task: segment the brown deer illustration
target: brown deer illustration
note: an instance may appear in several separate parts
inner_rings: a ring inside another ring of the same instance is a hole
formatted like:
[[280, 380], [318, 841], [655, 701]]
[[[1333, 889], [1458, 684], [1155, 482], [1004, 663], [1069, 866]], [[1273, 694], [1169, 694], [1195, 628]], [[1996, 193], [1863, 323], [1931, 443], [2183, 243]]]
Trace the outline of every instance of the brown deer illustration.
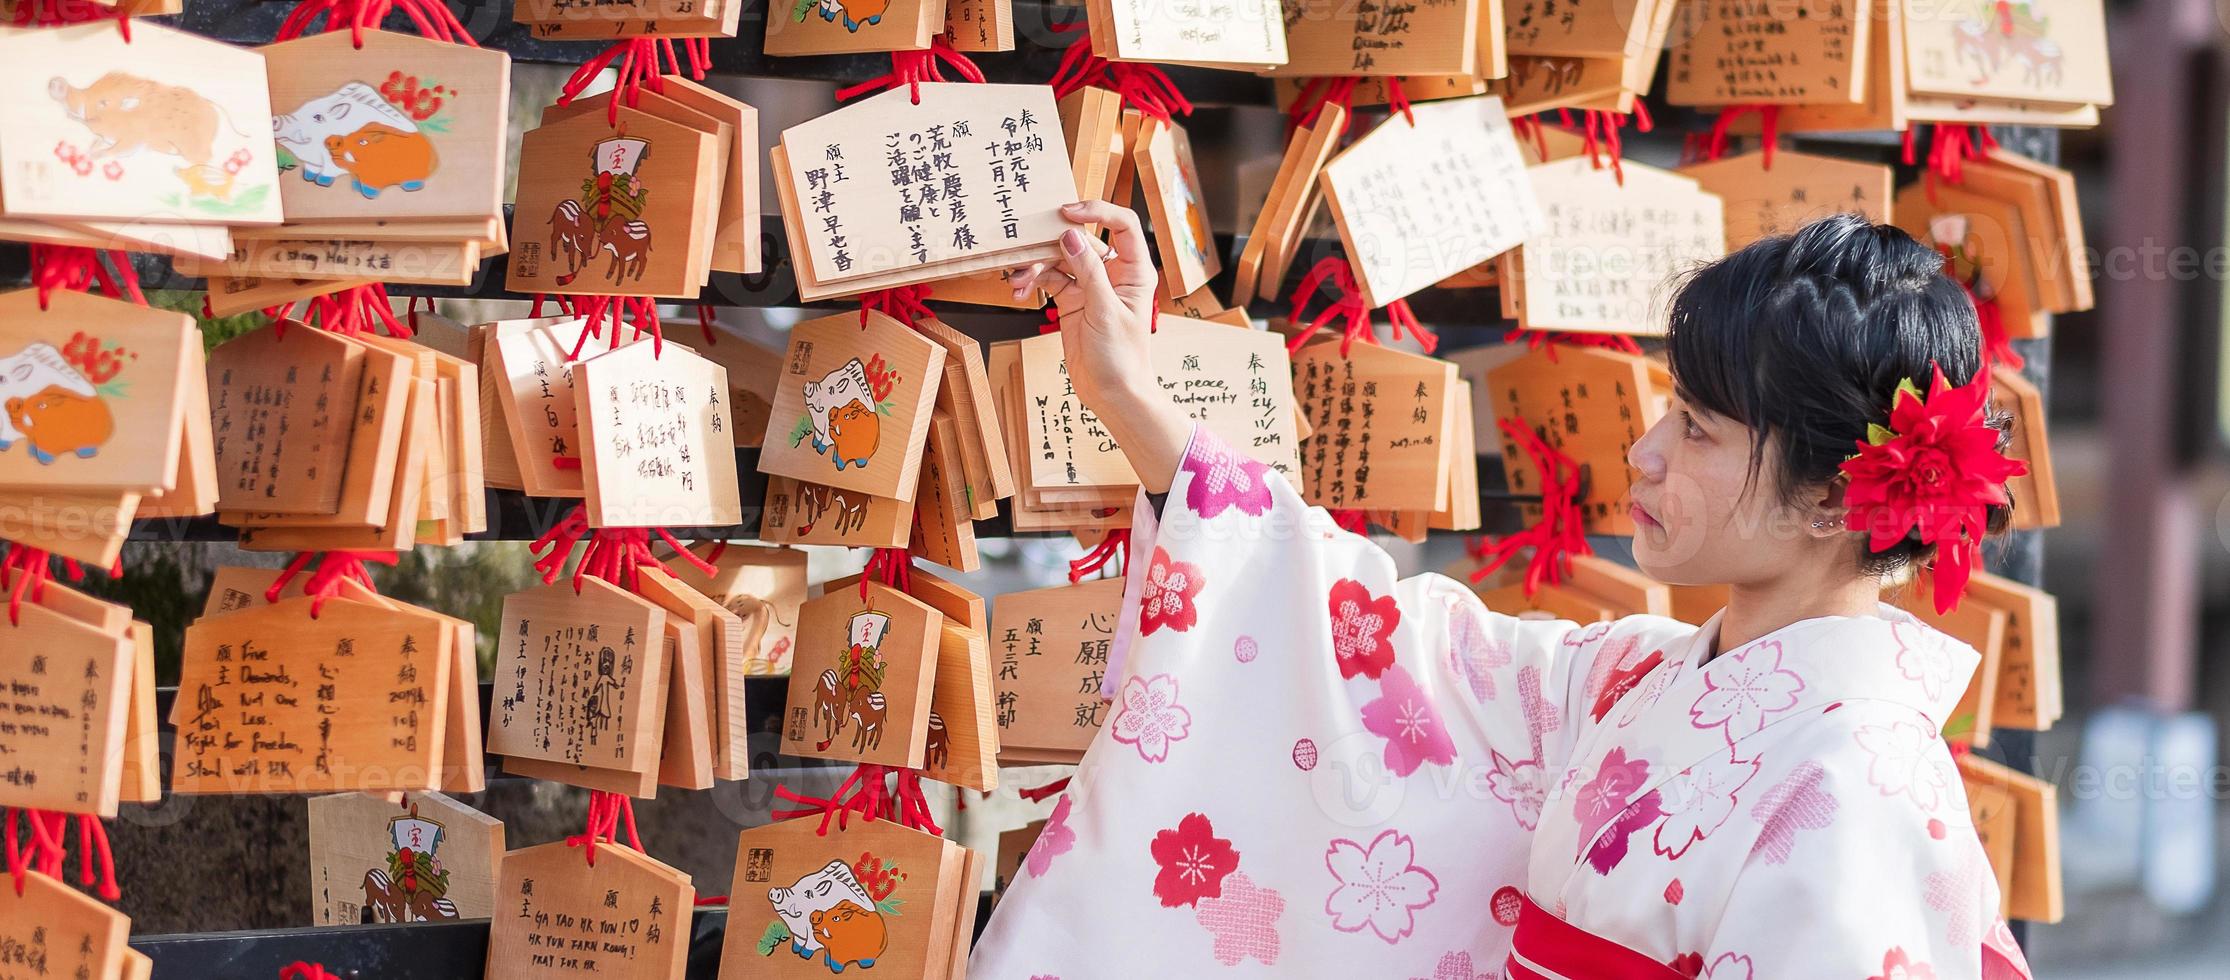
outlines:
[[616, 283], [624, 283], [630, 276], [640, 281], [646, 272], [648, 252], [652, 249], [649, 224], [637, 219], [627, 219], [614, 216], [605, 223], [599, 235], [602, 251], [610, 253], [613, 259], [605, 275]]
[[814, 694], [814, 722], [824, 728], [824, 738], [816, 744], [816, 750], [825, 751], [833, 742], [844, 726], [847, 710], [844, 697], [839, 686], [837, 672], [832, 669], [825, 669], [818, 680]]
[[565, 260], [566, 272], [559, 277], [559, 284], [569, 284], [581, 268], [586, 265], [594, 253], [596, 238], [595, 230], [578, 202], [567, 198], [555, 207], [549, 220], [551, 227], [550, 251], [553, 257], [561, 257]]
[[886, 713], [886, 701], [881, 691], [868, 691], [863, 689], [855, 692], [849, 707], [850, 718], [855, 724], [853, 751], [864, 753], [878, 747]]

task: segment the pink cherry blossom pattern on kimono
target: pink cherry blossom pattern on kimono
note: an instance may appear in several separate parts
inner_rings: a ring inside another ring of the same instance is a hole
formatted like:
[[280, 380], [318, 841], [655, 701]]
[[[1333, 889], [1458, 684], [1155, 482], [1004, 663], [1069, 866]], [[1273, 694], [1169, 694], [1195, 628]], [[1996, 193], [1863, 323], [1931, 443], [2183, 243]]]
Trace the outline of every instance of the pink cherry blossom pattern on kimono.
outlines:
[[1205, 815], [1193, 812], [1181, 819], [1176, 828], [1159, 831], [1149, 845], [1150, 853], [1160, 868], [1152, 888], [1163, 907], [1194, 905], [1202, 899], [1223, 895], [1223, 880], [1236, 869], [1240, 856], [1229, 840], [1215, 837], [1211, 823]]
[[1631, 836], [1664, 816], [1659, 792], [1651, 791], [1623, 811], [1603, 829], [1587, 852], [1588, 863], [1599, 875], [1608, 875], [1627, 855]]
[[1893, 947], [1884, 954], [1882, 973], [1868, 980], [1934, 980], [1937, 976], [1931, 964], [1915, 961], [1900, 947]]
[[1512, 761], [1499, 752], [1489, 749], [1494, 769], [1487, 774], [1488, 789], [1501, 801], [1508, 804], [1517, 823], [1529, 832], [1537, 826], [1547, 795], [1549, 777], [1537, 759]]
[[1234, 655], [1237, 662], [1244, 664], [1253, 662], [1259, 654], [1259, 644], [1252, 636], [1242, 635], [1236, 639], [1234, 646]]
[[1640, 660], [1631, 664], [1623, 664], [1610, 673], [1602, 689], [1597, 692], [1590, 713], [1593, 720], [1600, 722], [1619, 701], [1632, 691], [1650, 674], [1663, 663], [1663, 654], [1661, 650], [1653, 650]]
[[1071, 808], [1071, 799], [1065, 792], [1057, 802], [1044, 828], [1026, 855], [1025, 865], [1032, 877], [1043, 877], [1049, 870], [1054, 859], [1072, 849], [1076, 840], [1076, 833], [1067, 823]]
[[1926, 697], [1931, 700], [1939, 698], [1953, 676], [1952, 658], [1941, 637], [1917, 623], [1896, 622], [1891, 625], [1892, 638], [1900, 647], [1894, 661], [1901, 675], [1918, 683]]
[[1946, 943], [1955, 948], [1981, 941], [1984, 934], [1981, 930], [1982, 919], [1976, 908], [1985, 878], [1992, 875], [1985, 854], [1978, 841], [1963, 847], [1963, 858], [1956, 868], [1931, 872], [1925, 880], [1924, 901], [1932, 909], [1946, 914]]
[[1396, 776], [1409, 776], [1426, 762], [1446, 766], [1455, 760], [1455, 747], [1439, 714], [1428, 696], [1403, 667], [1395, 665], [1380, 678], [1381, 696], [1362, 706], [1361, 715], [1366, 730], [1385, 738], [1384, 762]]
[[1261, 462], [1239, 455], [1205, 430], [1196, 431], [1181, 468], [1191, 476], [1186, 495], [1186, 505], [1203, 519], [1212, 518], [1233, 507], [1248, 515], [1260, 515], [1272, 508], [1273, 500], [1267, 478], [1269, 467]]
[[1729, 746], [1765, 727], [1767, 716], [1793, 708], [1805, 684], [1800, 675], [1782, 667], [1783, 651], [1779, 640], [1766, 640], [1718, 658], [1704, 669], [1705, 690], [1690, 707], [1691, 724], [1699, 729], [1719, 728]]
[[1752, 855], [1761, 857], [1768, 865], [1788, 862], [1801, 830], [1822, 829], [1833, 823], [1839, 802], [1824, 786], [1826, 771], [1818, 762], [1807, 761], [1796, 766], [1782, 782], [1766, 791], [1751, 809], [1751, 816], [1763, 825], [1752, 848]]
[[1276, 965], [1281, 945], [1277, 925], [1287, 903], [1278, 891], [1255, 884], [1245, 873], [1234, 873], [1224, 881], [1221, 896], [1201, 899], [1196, 907], [1195, 920], [1214, 937], [1213, 956], [1224, 966], [1234, 966], [1251, 957], [1266, 965]]
[[1958, 782], [1937, 734], [1925, 726], [1900, 720], [1884, 726], [1860, 725], [1853, 737], [1871, 758], [1867, 773], [1868, 781], [1885, 796], [1907, 796], [1927, 814], [1933, 814]]
[[1361, 582], [1341, 578], [1329, 590], [1329, 607], [1333, 652], [1343, 678], [1352, 678], [1359, 675], [1376, 679], [1394, 662], [1394, 651], [1391, 638], [1402, 616], [1393, 595], [1374, 597]]
[[1412, 978], [1412, 980], [1497, 980], [1493, 974], [1476, 969], [1471, 954], [1467, 951], [1459, 951], [1446, 952], [1439, 960], [1431, 977], [1425, 978]]
[[1521, 917], [1524, 900], [1522, 893], [1513, 885], [1504, 885], [1496, 890], [1490, 897], [1489, 906], [1491, 915], [1495, 922], [1505, 927], [1514, 927]]
[[1760, 770], [1758, 759], [1735, 759], [1731, 748], [1726, 758], [1707, 760], [1666, 781], [1659, 793], [1667, 815], [1652, 836], [1652, 850], [1676, 861], [1695, 843], [1715, 832], [1732, 815], [1741, 792]]
[[1726, 951], [1714, 958], [1701, 975], [1702, 980], [1755, 980], [1754, 971], [1754, 962], [1750, 957]]
[[1645, 759], [1627, 759], [1623, 747], [1614, 747], [1605, 755], [1592, 778], [1574, 792], [1573, 817], [1579, 826], [1578, 843], [1584, 849], [1611, 820], [1626, 809], [1649, 775], [1651, 766]]
[[1198, 567], [1192, 564], [1175, 560], [1161, 547], [1156, 547], [1141, 589], [1140, 606], [1140, 634], [1146, 635], [1165, 627], [1177, 632], [1188, 630], [1198, 620], [1195, 599], [1206, 584]]
[[1459, 677], [1463, 678], [1475, 701], [1483, 703], [1495, 699], [1496, 691], [1493, 672], [1510, 664], [1513, 659], [1507, 643], [1488, 635], [1482, 617], [1469, 610], [1457, 608], [1450, 611], [1451, 617], [1449, 663]]
[[1325, 854], [1325, 864], [1338, 884], [1328, 896], [1324, 907], [1336, 930], [1353, 933], [1367, 928], [1390, 946], [1411, 934], [1416, 910], [1429, 906], [1437, 894], [1439, 880], [1425, 869], [1414, 864], [1414, 841], [1394, 829], [1383, 830], [1367, 847], [1349, 839], [1333, 839]]
[[1129, 677], [1119, 692], [1117, 710], [1112, 722], [1112, 735], [1116, 742], [1135, 745], [1142, 759], [1157, 764], [1167, 758], [1171, 744], [1188, 736], [1191, 718], [1188, 710], [1178, 703], [1179, 686], [1176, 678], [1167, 674], [1158, 674], [1148, 678]]
[[1313, 770], [1319, 761], [1319, 751], [1313, 739], [1303, 737], [1296, 741], [1292, 750], [1292, 760], [1297, 768], [1305, 772]]

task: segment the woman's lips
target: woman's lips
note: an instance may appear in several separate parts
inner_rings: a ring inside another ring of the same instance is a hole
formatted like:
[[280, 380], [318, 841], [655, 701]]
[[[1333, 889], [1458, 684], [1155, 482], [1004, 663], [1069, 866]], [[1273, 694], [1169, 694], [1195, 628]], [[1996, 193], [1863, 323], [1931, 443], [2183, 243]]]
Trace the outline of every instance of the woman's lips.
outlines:
[[1663, 525], [1651, 515], [1638, 503], [1631, 503], [1629, 510], [1631, 518], [1637, 525], [1661, 529]]

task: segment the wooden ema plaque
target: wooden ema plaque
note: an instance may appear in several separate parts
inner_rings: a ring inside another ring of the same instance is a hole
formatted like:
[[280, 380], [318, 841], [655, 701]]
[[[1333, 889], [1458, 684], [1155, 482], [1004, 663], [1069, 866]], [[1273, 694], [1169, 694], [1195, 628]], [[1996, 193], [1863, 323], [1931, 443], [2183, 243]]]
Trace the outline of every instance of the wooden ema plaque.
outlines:
[[687, 562], [671, 562], [667, 569], [682, 581], [732, 611], [744, 622], [747, 633], [757, 635], [756, 651], [747, 658], [745, 673], [755, 675], [787, 675], [793, 658], [799, 608], [808, 599], [807, 553], [796, 549], [702, 542], [690, 548], [699, 558], [717, 566], [709, 577]]
[[743, 4], [738, 0], [611, 0], [595, 4], [570, 3], [566, 0], [526, 0], [516, 4], [512, 16], [517, 23], [529, 26], [531, 37], [564, 39], [585, 38], [595, 40], [642, 35], [673, 37], [735, 37]]
[[918, 485], [920, 460], [946, 354], [943, 347], [886, 315], [870, 312], [863, 331], [859, 315], [847, 313], [817, 319], [795, 326], [771, 410], [759, 464], [761, 472], [911, 502]]
[[1730, 253], [1764, 237], [1791, 233], [1812, 221], [1838, 213], [1856, 213], [1872, 224], [1888, 221], [1894, 174], [1889, 166], [1779, 150], [1773, 154], [1771, 168], [1765, 166], [1765, 153], [1760, 150], [1678, 168], [1679, 174], [1696, 180], [1703, 191], [1719, 195], [1723, 202], [1725, 248]]
[[502, 213], [504, 137], [508, 126], [510, 59], [504, 52], [377, 30], [314, 34], [259, 48], [267, 63], [274, 136], [280, 151], [280, 195], [289, 224], [332, 220], [488, 218]]
[[967, 849], [952, 841], [885, 820], [829, 821], [826, 835], [818, 834], [819, 819], [801, 818], [775, 822], [741, 832], [730, 893], [730, 923], [722, 942], [719, 980], [812, 980], [858, 969], [876, 976], [935, 978], [953, 976], [954, 945], [967, 942], [976, 896], [974, 882], [965, 881]]
[[1974, 603], [2006, 612], [2006, 623], [1990, 718], [1997, 727], [2042, 731], [2051, 727], [2065, 711], [2060, 661], [2058, 610], [2056, 599], [2044, 590], [1985, 572], [1977, 572], [1969, 579], [1963, 603]]
[[726, 526], [741, 522], [726, 371], [683, 346], [637, 343], [593, 356], [573, 365], [577, 414], [584, 446], [582, 465], [588, 523], [592, 527]]
[[1899, 606], [1933, 628], [1975, 649], [1981, 657], [1973, 676], [1965, 685], [1962, 697], [1943, 726], [1946, 739], [1979, 748], [1988, 747], [1997, 723], [1994, 715], [2008, 622], [2008, 610], [1983, 602], [1963, 601], [1947, 615], [1937, 613], [1924, 576], [1916, 576], [1897, 599]]
[[789, 685], [782, 747], [786, 754], [920, 769], [943, 617], [937, 610], [884, 585], [869, 583], [864, 600], [858, 588], [827, 593], [802, 605], [799, 615], [798, 644]]
[[583, 577], [577, 583], [562, 581], [507, 595], [497, 641], [495, 684], [487, 747], [494, 754], [605, 769], [645, 772], [658, 760], [667, 686], [661, 645], [667, 616], [662, 609], [602, 579]]
[[710, 721], [714, 776], [723, 779], [740, 779], [748, 777], [749, 751], [744, 680], [750, 658], [757, 651], [756, 641], [739, 616], [660, 569], [645, 567], [638, 570], [638, 585], [642, 595], [668, 612], [670, 626], [685, 625], [694, 632], [696, 645], [708, 668], [703, 679], [703, 693]]
[[1157, 242], [1164, 290], [1168, 297], [1183, 297], [1201, 288], [1223, 268], [1210, 223], [1203, 188], [1194, 160], [1188, 134], [1182, 126], [1149, 118], [1144, 124], [1131, 151]]
[[497, 912], [494, 899], [499, 861], [504, 852], [504, 824], [440, 793], [406, 793], [399, 802], [375, 794], [343, 793], [308, 800], [310, 877], [315, 926], [489, 918]]
[[2109, 105], [2114, 98], [2109, 68], [2103, 0], [2071, 0], [2048, 8], [1970, 4], [1925, 4], [1901, 0], [1910, 88], [1917, 94], [2047, 103]]
[[998, 784], [997, 754], [1001, 746], [989, 662], [990, 654], [982, 626], [960, 626], [948, 618], [942, 630], [922, 771], [925, 777], [990, 793]]
[[339, 509], [363, 365], [363, 348], [336, 335], [295, 323], [281, 336], [278, 323], [243, 334], [214, 348], [208, 355], [207, 384], [212, 402], [214, 450], [218, 468], [220, 508], [254, 512], [330, 514]]
[[0, 293], [0, 435], [0, 490], [29, 487], [152, 492], [172, 489], [179, 481], [189, 388], [202, 386], [203, 379], [188, 372], [197, 365], [198, 332], [184, 315], [66, 290], [56, 290], [43, 311], [35, 288]]
[[1322, 188], [1369, 306], [1378, 307], [1411, 294], [1527, 241], [1544, 228], [1541, 204], [1537, 204], [1500, 98], [1486, 96], [1413, 105], [1414, 125], [1397, 113], [1323, 166]]
[[1254, 299], [1276, 299], [1283, 286], [1283, 275], [1292, 251], [1304, 229], [1304, 206], [1317, 192], [1317, 181], [1345, 126], [1348, 111], [1334, 102], [1326, 104], [1315, 122], [1296, 131], [1288, 143], [1265, 200], [1239, 255], [1232, 295], [1233, 303], [1242, 308]]
[[1278, 67], [1288, 61], [1286, 15], [1278, 0], [1221, 0], [1212, 3], [1177, 5], [1155, 4], [1148, 0], [1090, 0], [1087, 7], [1094, 51], [1112, 62], [1151, 62], [1244, 70]]
[[[1564, 345], [1551, 355], [1546, 349], [1530, 352], [1488, 372], [1484, 395], [1497, 422], [1493, 437], [1501, 447], [1503, 468], [1512, 494], [1542, 494], [1541, 476], [1529, 454], [1499, 428], [1500, 419], [1516, 419], [1539, 434], [1544, 441], [1579, 464], [1585, 493], [1580, 502], [1586, 532], [1591, 534], [1630, 535], [1636, 533], [1626, 503], [1638, 473], [1626, 462], [1631, 448], [1661, 415], [1646, 359], [1606, 349]], [[1527, 521], [1539, 520], [1540, 504], [1520, 504]]]
[[1011, 497], [1016, 489], [1011, 464], [998, 429], [998, 413], [992, 402], [988, 368], [980, 345], [974, 338], [932, 317], [916, 322], [916, 329], [944, 347], [947, 353], [945, 377], [939, 391], [938, 408], [951, 416], [957, 428], [969, 506], [975, 519], [987, 519], [997, 514], [996, 500]]
[[1680, 175], [1633, 163], [1624, 166], [1624, 181], [1582, 156], [1532, 166], [1529, 171], [1545, 220], [1544, 229], [1512, 254], [1519, 277], [1503, 286], [1506, 304], [1515, 299], [1517, 319], [1528, 328], [1655, 335], [1663, 333], [1663, 304], [1670, 298], [1665, 285], [1675, 274], [1725, 255], [1722, 200]]
[[922, 468], [921, 485], [916, 497], [909, 546], [918, 557], [964, 573], [978, 570], [980, 563], [972, 516], [967, 507], [957, 431], [950, 417], [940, 414], [934, 418]]
[[1286, 62], [1265, 72], [1274, 75], [1334, 76], [1373, 75], [1471, 75], [1478, 70], [1478, 5], [1499, 0], [1471, 0], [1426, 6], [1384, 5], [1367, 0], [1354, 4], [1283, 0]]
[[2028, 234], [2017, 206], [1956, 185], [1940, 184], [1932, 189], [1918, 182], [1901, 189], [1893, 201], [1894, 222], [1914, 238], [1947, 254], [1946, 275], [1970, 284], [1980, 300], [1996, 302], [2007, 336], [2019, 338], [2041, 336], [2048, 319], [2034, 316], [2041, 305], [2041, 293], [2026, 241]]
[[988, 632], [1000, 764], [1074, 763], [1108, 721], [1109, 710], [1101, 692], [1122, 599], [1123, 579], [1109, 578], [1063, 586], [998, 595]]
[[847, 54], [869, 52], [928, 51], [934, 38], [946, 31], [948, 0], [884, 0], [869, 2], [834, 0], [830, 3], [796, 2], [769, 7], [765, 20], [764, 53], [780, 56]]
[[734, 445], [739, 448], [756, 448], [762, 445], [771, 411], [771, 399], [778, 381], [783, 352], [730, 333], [721, 332], [697, 352], [726, 369], [729, 387], [729, 404]]
[[781, 476], [767, 476], [767, 491], [760, 530], [763, 540], [786, 545], [819, 544], [849, 547], [897, 548], [906, 546], [910, 538], [916, 503], [877, 496], [861, 491], [840, 489]]
[[1011, 0], [947, 0], [944, 35], [956, 50], [964, 53], [1011, 51], [1015, 49], [1014, 26]]
[[[1999, 853], [2010, 852], [2010, 871], [1999, 871], [2000, 880], [2011, 882], [2002, 895], [2001, 915], [2041, 922], [2058, 922], [2064, 915], [2065, 904], [2062, 883], [2056, 788], [2052, 783], [1968, 752], [1955, 760], [1967, 787], [1989, 787], [2003, 792], [2012, 802], [2012, 845], [1999, 845]], [[1995, 824], [2002, 831], [2005, 822]]]
[[1634, 57], [1648, 32], [1650, 18], [1644, 15], [1655, 6], [1638, 0], [1614, 0], [1610, 2], [1559, 3], [1554, 0], [1507, 0], [1505, 7], [1508, 49], [1512, 55], [1551, 55], [1613, 57]]
[[596, 848], [594, 865], [589, 864], [581, 849], [560, 841], [508, 852], [502, 858], [489, 937], [487, 970], [490, 974], [545, 980], [600, 978], [604, 980], [668, 980], [684, 973], [696, 892], [687, 875], [623, 845], [607, 843]]
[[440, 776], [454, 635], [448, 624], [426, 615], [395, 611], [345, 599], [327, 600], [317, 618], [310, 617], [311, 599], [304, 597], [200, 620], [187, 628], [176, 719], [178, 734], [171, 793], [277, 793], [349, 790], [435, 790]]
[[493, 379], [494, 393], [525, 492], [534, 496], [575, 496], [585, 494], [582, 466], [560, 465], [559, 460], [578, 460], [581, 451], [576, 386], [569, 355], [586, 322], [575, 318], [550, 318], [541, 320], [496, 323], [483, 348], [482, 369]]
[[509, 257], [506, 287], [514, 292], [598, 294], [696, 298], [707, 274], [695, 244], [710, 241], [706, 233], [726, 162], [717, 156], [717, 135], [622, 106], [615, 126], [601, 113], [590, 113], [542, 125], [523, 136], [516, 205], [518, 242]]
[[153, 23], [136, 24], [128, 40], [109, 23], [89, 23], [0, 35], [0, 80], [16, 94], [0, 111], [0, 210], [12, 216], [114, 220], [130, 224], [268, 225], [279, 223], [281, 211], [273, 144], [260, 127], [270, 113], [264, 58], [255, 52]]
[[130, 705], [136, 673], [135, 644], [121, 630], [106, 631], [45, 606], [25, 601], [14, 621], [0, 617], [0, 674], [9, 680], [0, 691], [0, 805], [106, 816], [117, 813]]
[[1678, 105], [1718, 106], [1761, 103], [1784, 105], [1857, 103], [1865, 90], [1870, 19], [1864, 2], [1840, 3], [1805, 9], [1802, 16], [1790, 16], [1788, 10], [1730, 0], [1682, 4], [1681, 42], [1673, 46], [1666, 101]]
[[2026, 463], [2029, 471], [2008, 481], [2007, 487], [2012, 499], [2011, 527], [2016, 528], [2039, 528], [2059, 526], [2061, 515], [2047, 430], [2047, 415], [2042, 392], [2017, 369], [2001, 365], [1992, 368], [1991, 411], [2007, 413], [2013, 422], [2005, 455]]
[[14, 979], [81, 977], [90, 980], [120, 980], [126, 976], [130, 919], [61, 880], [29, 869], [23, 873], [21, 895], [13, 884], [0, 888], [0, 975]]
[[1366, 343], [1353, 344], [1349, 357], [1342, 357], [1338, 340], [1307, 345], [1294, 356], [1294, 394], [1312, 432], [1301, 444], [1300, 465], [1305, 498], [1323, 507], [1409, 511], [1439, 511], [1448, 507], [1450, 454], [1448, 450], [1455, 427], [1456, 368], [1452, 363]]

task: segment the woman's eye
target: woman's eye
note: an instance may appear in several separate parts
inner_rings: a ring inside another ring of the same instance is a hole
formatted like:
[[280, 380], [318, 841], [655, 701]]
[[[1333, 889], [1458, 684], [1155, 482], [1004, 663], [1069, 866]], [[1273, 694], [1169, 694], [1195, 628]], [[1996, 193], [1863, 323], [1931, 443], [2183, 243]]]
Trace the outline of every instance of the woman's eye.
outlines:
[[1684, 437], [1692, 439], [1700, 438], [1704, 435], [1703, 431], [1688, 411], [1681, 411], [1681, 417]]

